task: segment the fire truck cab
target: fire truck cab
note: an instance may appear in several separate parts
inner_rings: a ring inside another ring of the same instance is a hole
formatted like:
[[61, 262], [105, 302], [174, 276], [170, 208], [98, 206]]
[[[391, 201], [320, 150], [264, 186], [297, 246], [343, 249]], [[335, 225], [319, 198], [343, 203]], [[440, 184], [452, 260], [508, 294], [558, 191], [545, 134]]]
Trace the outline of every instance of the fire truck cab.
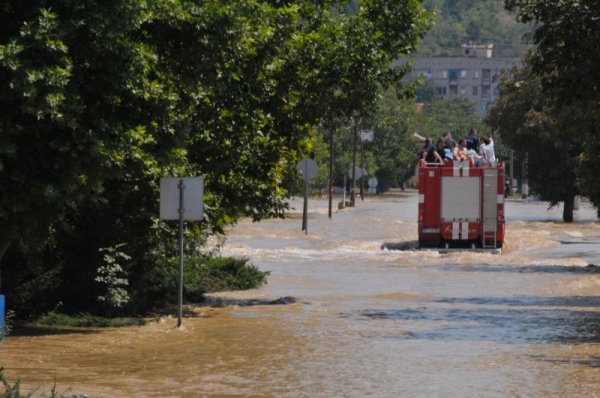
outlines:
[[461, 248], [498, 251], [503, 247], [505, 231], [504, 204], [504, 180], [505, 170], [503, 162], [495, 166], [473, 167], [466, 161], [446, 160], [444, 164], [424, 164], [419, 166], [418, 229], [419, 244], [421, 248], [442, 248], [446, 249]]

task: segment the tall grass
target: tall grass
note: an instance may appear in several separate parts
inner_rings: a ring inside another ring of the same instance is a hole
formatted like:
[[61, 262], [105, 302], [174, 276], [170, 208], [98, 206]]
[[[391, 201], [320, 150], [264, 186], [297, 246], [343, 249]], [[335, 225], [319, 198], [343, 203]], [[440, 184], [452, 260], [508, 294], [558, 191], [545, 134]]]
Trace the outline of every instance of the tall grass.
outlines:
[[[21, 390], [21, 380], [18, 378], [14, 385], [10, 383], [7, 379], [4, 374], [4, 368], [0, 366], [0, 382], [5, 391], [3, 392], [0, 391], [0, 398], [29, 398], [38, 392], [35, 390], [29, 391], [24, 394]], [[82, 395], [71, 395], [67, 396], [57, 393], [56, 389], [56, 385], [55, 383], [49, 394], [44, 394], [41, 396], [52, 398], [82, 398], [88, 396]]]

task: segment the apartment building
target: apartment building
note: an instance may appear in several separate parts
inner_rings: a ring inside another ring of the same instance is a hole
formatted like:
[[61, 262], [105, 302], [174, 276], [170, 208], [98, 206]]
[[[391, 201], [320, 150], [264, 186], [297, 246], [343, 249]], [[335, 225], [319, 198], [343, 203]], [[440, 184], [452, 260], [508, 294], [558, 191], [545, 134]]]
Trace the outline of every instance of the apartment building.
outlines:
[[453, 57], [447, 57], [413, 58], [413, 65], [412, 78], [423, 76], [434, 86], [438, 96], [446, 96], [457, 95], [464, 96], [472, 100], [480, 113], [486, 113], [490, 106], [498, 96], [498, 82], [496, 78], [502, 71], [510, 71], [514, 65], [520, 64], [520, 58], [496, 58], [492, 56], [493, 44], [480, 45], [470, 44], [462, 44], [461, 49], [461, 56]]

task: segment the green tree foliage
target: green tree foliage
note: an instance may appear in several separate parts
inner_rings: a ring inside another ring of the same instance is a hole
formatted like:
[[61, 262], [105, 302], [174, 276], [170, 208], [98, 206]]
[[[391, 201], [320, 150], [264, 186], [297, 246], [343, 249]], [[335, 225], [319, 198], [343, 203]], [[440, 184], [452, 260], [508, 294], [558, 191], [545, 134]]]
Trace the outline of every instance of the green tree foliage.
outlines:
[[104, 294], [99, 295], [97, 299], [107, 307], [107, 313], [110, 315], [113, 309], [122, 309], [129, 300], [129, 296], [127, 291], [127, 287], [129, 283], [123, 267], [121, 264], [130, 260], [132, 258], [120, 250], [125, 245], [118, 245], [114, 247], [99, 249], [102, 254], [104, 263], [97, 270], [97, 275], [94, 280], [105, 289]]
[[583, 99], [600, 99], [600, 76], [595, 72], [600, 61], [600, 49], [597, 44], [600, 40], [600, 8], [596, 0], [561, 1], [539, 0], [506, 0], [506, 8], [517, 12], [520, 21], [526, 23], [535, 23], [533, 41], [536, 46], [531, 58], [532, 69], [541, 77], [544, 90], [557, 90], [560, 94], [561, 102]]
[[501, 95], [493, 106], [487, 119], [488, 123], [500, 133], [504, 141], [512, 148], [528, 156], [529, 162], [528, 175], [530, 185], [534, 191], [541, 194], [553, 206], [564, 200], [563, 217], [564, 222], [572, 222], [574, 198], [578, 193], [575, 174], [577, 165], [577, 160], [583, 149], [580, 132], [579, 111], [568, 107], [557, 107], [554, 98], [545, 96], [542, 90], [541, 78], [533, 72], [529, 56], [527, 56], [523, 68], [513, 70], [512, 75], [504, 75], [499, 86]]
[[[378, 179], [378, 192], [385, 192], [391, 188], [398, 188], [413, 175], [416, 162], [417, 150], [420, 144], [412, 137], [416, 127], [417, 113], [415, 104], [412, 99], [399, 99], [394, 88], [382, 89], [373, 115], [361, 118], [356, 130], [373, 130], [375, 139], [371, 142], [361, 142], [359, 138], [354, 143], [353, 136], [355, 128], [351, 121], [335, 131], [333, 173], [333, 184], [342, 188], [346, 175], [348, 187], [352, 185], [348, 174], [352, 165], [353, 147], [356, 143], [356, 166], [361, 167], [361, 152], [363, 153], [364, 167], [367, 173], [363, 181], [357, 180], [357, 188], [363, 183], [366, 190], [368, 178], [374, 177]], [[314, 153], [319, 165], [319, 174], [312, 184], [312, 188], [316, 190], [327, 186], [329, 153], [328, 131], [320, 130], [319, 146]]]
[[485, 135], [485, 130], [481, 114], [477, 113], [474, 103], [466, 97], [460, 96], [448, 96], [425, 104], [416, 122], [416, 130], [420, 135], [430, 137], [435, 142], [435, 138], [441, 138], [444, 132], [450, 132], [456, 140], [467, 135], [471, 128], [477, 128], [481, 135]]
[[378, 192], [385, 192], [392, 187], [399, 187], [414, 174], [416, 163], [416, 150], [419, 145], [413, 138], [413, 128], [415, 121], [416, 110], [413, 100], [399, 100], [393, 91], [387, 90], [378, 104], [374, 117], [375, 121], [375, 139], [371, 146], [375, 167], [374, 173], [378, 180]]
[[[506, 8], [517, 12], [520, 20], [526, 23], [534, 23], [536, 27], [533, 37], [535, 48], [531, 55], [531, 70], [539, 81], [543, 97], [555, 103], [549, 113], [567, 121], [564, 125], [570, 140], [586, 144], [577, 151], [568, 151], [573, 156], [578, 156], [579, 163], [575, 167], [575, 173], [579, 176], [578, 185], [581, 192], [589, 197], [596, 207], [600, 209], [600, 194], [595, 173], [596, 166], [600, 160], [600, 142], [599, 138], [600, 114], [600, 77], [597, 71], [600, 60], [600, 8], [595, 0], [567, 1], [525, 0], [506, 0]], [[561, 135], [554, 138], [558, 140], [564, 137], [565, 130], [561, 130]]]
[[[159, 176], [201, 175], [205, 176], [205, 221], [189, 228], [190, 250], [197, 249], [200, 235], [218, 233], [244, 215], [257, 219], [283, 214], [287, 184], [296, 177], [295, 162], [314, 148], [315, 126], [338, 117], [365, 114], [373, 109], [380, 85], [395, 85], [400, 90], [400, 80], [406, 68], [389, 68], [391, 61], [414, 50], [417, 40], [426, 30], [428, 15], [417, 0], [356, 2], [342, 1], [225, 1], [141, 0], [75, 1], [40, 0], [29, 2], [0, 1], [0, 107], [0, 185], [7, 187], [0, 199], [0, 254], [5, 288], [13, 303], [20, 300], [22, 312], [48, 311], [58, 299], [74, 310], [89, 307], [102, 292], [92, 286], [103, 259], [98, 249], [126, 242], [126, 255], [131, 257], [122, 271], [129, 276], [130, 305], [141, 307], [154, 304], [165, 294], [157, 285], [167, 275], [157, 259], [172, 255], [173, 231], [167, 223], [157, 221]], [[5, 259], [1, 258], [7, 245], [12, 245]], [[38, 290], [22, 289], [30, 284]]]
[[418, 85], [415, 89], [415, 98], [418, 103], [430, 103], [435, 100], [439, 100], [443, 98], [442, 95], [438, 94], [435, 85], [432, 80], [428, 79], [423, 80], [425, 81], [419, 82], [418, 81]]
[[421, 56], [455, 56], [460, 54], [460, 45], [471, 41], [475, 43], [494, 43], [494, 56], [507, 57], [518, 57], [528, 44], [523, 36], [532, 30], [529, 25], [519, 24], [512, 15], [503, 8], [502, 2], [495, 0], [424, 0], [424, 6], [428, 9], [435, 10], [435, 20], [433, 28], [424, 39], [418, 51]]
[[[481, 114], [477, 113], [474, 104], [469, 99], [459, 96], [452, 96], [434, 100], [423, 105], [418, 109], [413, 99], [399, 99], [392, 90], [383, 90], [375, 111], [372, 117], [363, 119], [358, 129], [373, 129], [375, 133], [374, 143], [363, 143], [365, 166], [369, 177], [376, 176], [379, 182], [378, 191], [384, 192], [393, 187], [399, 187], [413, 175], [416, 164], [417, 152], [422, 145], [413, 135], [415, 132], [434, 141], [448, 131], [457, 140], [466, 136], [471, 128], [476, 128], [482, 136], [489, 136], [492, 132]], [[334, 185], [342, 186], [344, 177], [351, 167], [354, 125], [349, 124], [337, 130], [334, 142]], [[322, 131], [316, 158], [320, 166], [319, 175], [312, 185], [314, 190], [327, 184], [328, 152], [327, 133]], [[501, 137], [494, 137], [496, 154], [502, 161], [509, 158], [509, 149], [505, 146]], [[357, 142], [356, 148], [357, 152], [356, 164], [360, 167], [360, 142]]]

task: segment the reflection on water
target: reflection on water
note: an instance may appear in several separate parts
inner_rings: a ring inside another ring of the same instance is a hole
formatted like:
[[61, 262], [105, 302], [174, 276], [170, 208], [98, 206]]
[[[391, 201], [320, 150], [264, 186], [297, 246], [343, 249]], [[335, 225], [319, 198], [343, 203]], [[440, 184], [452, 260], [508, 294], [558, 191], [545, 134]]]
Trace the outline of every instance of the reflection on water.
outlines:
[[433, 330], [421, 329], [399, 334], [398, 338], [404, 338], [447, 341], [489, 341], [505, 344], [517, 344], [530, 343], [549, 344], [558, 343], [567, 344], [596, 343], [600, 342], [600, 334], [598, 330], [600, 323], [600, 312], [559, 308], [531, 308], [532, 304], [525, 299], [523, 308], [484, 305], [463, 307], [454, 305], [449, 307], [432, 306], [419, 306], [411, 309], [387, 310], [374, 309], [358, 312], [357, 318], [394, 320], [400, 326], [405, 323], [409, 324], [414, 322], [425, 321], [438, 327]]
[[546, 213], [546, 204], [507, 202], [507, 237], [503, 254], [402, 251], [385, 243], [407, 246], [416, 239], [416, 194], [406, 194], [362, 201], [327, 220], [327, 201], [310, 201], [309, 236], [303, 235], [299, 217], [255, 223], [245, 220], [233, 229], [223, 249], [224, 254], [247, 256], [262, 269], [272, 271], [267, 285], [256, 291], [214, 294], [204, 305], [190, 308], [182, 330], [175, 329], [175, 319], [168, 317], [141, 327], [106, 330], [25, 333], [8, 338], [0, 348], [0, 361], [11, 377], [22, 376], [26, 385], [49, 390], [56, 376], [58, 386], [71, 386], [75, 392], [112, 397], [286, 396], [293, 397], [435, 396], [452, 397], [509, 396], [520, 397], [588, 397], [600, 395], [600, 270], [600, 225], [594, 222], [595, 210], [584, 204], [572, 225], [560, 224], [560, 208]]

